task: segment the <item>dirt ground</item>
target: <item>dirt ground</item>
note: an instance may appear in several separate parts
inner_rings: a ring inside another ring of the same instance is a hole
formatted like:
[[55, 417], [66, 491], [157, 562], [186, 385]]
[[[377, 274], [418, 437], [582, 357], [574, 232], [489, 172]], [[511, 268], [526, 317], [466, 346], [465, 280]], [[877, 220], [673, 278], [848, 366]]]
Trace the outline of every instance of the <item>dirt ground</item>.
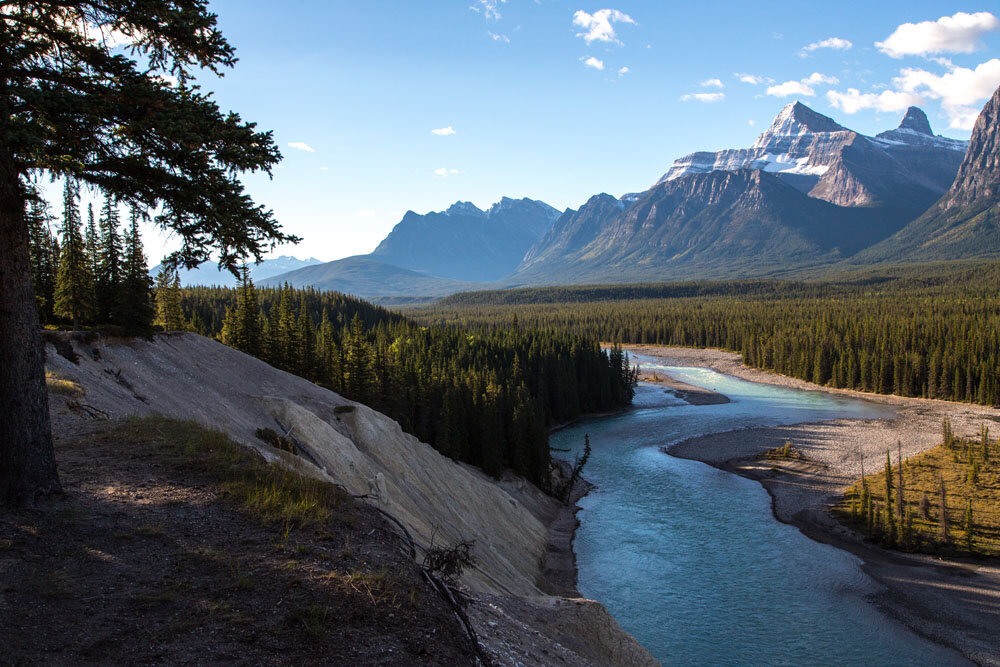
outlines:
[[453, 611], [431, 590], [389, 526], [374, 510], [349, 498], [341, 513], [320, 527], [294, 528], [261, 524], [227, 502], [212, 479], [165, 465], [144, 442], [105, 438], [110, 422], [98, 422], [56, 445], [65, 498], [31, 509], [0, 515], [0, 644], [4, 663], [76, 664], [80, 663], [185, 664], [232, 662], [251, 664], [474, 664], [471, 644]]
[[[887, 614], [903, 622], [916, 632], [953, 649], [979, 664], [1000, 665], [1000, 564], [995, 559], [946, 561], [939, 558], [888, 551], [870, 543], [835, 519], [830, 512], [845, 490], [860, 477], [863, 456], [868, 474], [884, 467], [886, 449], [890, 450], [893, 463], [897, 463], [897, 443], [901, 443], [903, 459], [941, 444], [941, 420], [948, 415], [958, 436], [975, 437], [984, 421], [995, 434], [1000, 424], [1000, 410], [969, 404], [869, 394], [846, 390], [834, 390], [741, 365], [739, 355], [722, 351], [648, 346], [630, 346], [629, 350], [657, 357], [670, 365], [706, 367], [750, 381], [857, 397], [891, 406], [896, 417], [887, 419], [849, 420], [741, 430], [689, 439], [669, 448], [669, 454], [699, 460], [761, 482], [771, 495], [776, 518], [796, 526], [814, 539], [851, 551], [865, 561], [865, 571], [885, 588], [873, 601]], [[803, 461], [774, 462], [758, 460], [758, 455], [789, 442], [806, 457]]]

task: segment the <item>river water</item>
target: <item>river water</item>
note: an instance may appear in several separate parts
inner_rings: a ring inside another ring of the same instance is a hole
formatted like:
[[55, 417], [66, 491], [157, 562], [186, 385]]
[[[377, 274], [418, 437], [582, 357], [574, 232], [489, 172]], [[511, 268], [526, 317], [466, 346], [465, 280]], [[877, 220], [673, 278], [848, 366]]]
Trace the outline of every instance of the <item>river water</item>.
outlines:
[[752, 383], [704, 369], [667, 367], [640, 356], [643, 369], [658, 368], [683, 381], [726, 394], [731, 404], [691, 407], [655, 386], [639, 386], [633, 410], [622, 415], [583, 422], [552, 434], [552, 447], [581, 450], [585, 433], [591, 435], [592, 455], [583, 475], [598, 487], [581, 501], [580, 524], [575, 540], [581, 594], [603, 603], [623, 627], [665, 664], [744, 664], [902, 665], [955, 663], [958, 658], [890, 620], [863, 599], [878, 586], [861, 569], [861, 560], [848, 553], [811, 540], [796, 529], [773, 519], [769, 496], [760, 484], [697, 462], [666, 455], [659, 448], [695, 436], [735, 429], [836, 419], [889, 416], [886, 407], [854, 399]]

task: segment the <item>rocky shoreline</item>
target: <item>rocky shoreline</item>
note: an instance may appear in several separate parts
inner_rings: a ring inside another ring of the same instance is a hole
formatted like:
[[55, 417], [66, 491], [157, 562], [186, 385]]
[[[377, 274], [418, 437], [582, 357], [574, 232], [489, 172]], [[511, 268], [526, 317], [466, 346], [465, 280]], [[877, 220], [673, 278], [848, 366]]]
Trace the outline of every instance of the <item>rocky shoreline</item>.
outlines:
[[[948, 415], [960, 435], [974, 435], [983, 421], [1000, 424], [1000, 410], [974, 405], [835, 390], [743, 366], [738, 355], [722, 351], [631, 345], [628, 350], [653, 356], [670, 365], [706, 367], [753, 382], [851, 396], [891, 406], [896, 416], [884, 419], [844, 420], [732, 431], [689, 439], [666, 448], [670, 454], [706, 463], [760, 482], [771, 496], [775, 518], [795, 526], [810, 538], [849, 551], [864, 561], [863, 570], [883, 588], [870, 600], [887, 615], [901, 622], [916, 633], [959, 653], [977, 664], [1000, 665], [1000, 571], [996, 561], [946, 561], [933, 557], [888, 551], [864, 541], [861, 536], [839, 523], [829, 511], [843, 492], [860, 474], [861, 454], [867, 460], [878, 460], [890, 448], [896, 461], [896, 443], [901, 441], [904, 458], [938, 445], [941, 419]], [[782, 445], [788, 439], [805, 454], [805, 461], [763, 462], [757, 458], [763, 451]]]

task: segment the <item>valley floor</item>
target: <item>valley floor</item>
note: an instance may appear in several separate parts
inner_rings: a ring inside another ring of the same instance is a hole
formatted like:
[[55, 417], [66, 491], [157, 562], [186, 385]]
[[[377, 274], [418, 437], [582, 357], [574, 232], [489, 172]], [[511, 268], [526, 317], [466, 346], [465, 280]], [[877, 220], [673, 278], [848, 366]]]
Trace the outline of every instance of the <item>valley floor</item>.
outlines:
[[[843, 492], [860, 476], [862, 454], [869, 474], [881, 468], [888, 448], [895, 463], [897, 442], [901, 443], [904, 458], [940, 444], [942, 418], [950, 417], [957, 435], [975, 437], [984, 421], [995, 433], [1000, 422], [1000, 410], [976, 405], [878, 395], [820, 387], [807, 382], [745, 367], [737, 354], [722, 351], [650, 346], [627, 346], [630, 351], [656, 357], [668, 365], [705, 367], [750, 381], [807, 390], [844, 394], [888, 405], [895, 411], [894, 419], [846, 420], [734, 431], [693, 438], [669, 447], [670, 455], [702, 461], [761, 482], [773, 497], [773, 509], [777, 519], [796, 526], [810, 537], [854, 553], [865, 562], [864, 570], [885, 588], [872, 601], [887, 614], [898, 619], [919, 634], [956, 649], [976, 663], [1000, 665], [1000, 565], [995, 561], [946, 561], [934, 557], [891, 552], [872, 545], [837, 521], [829, 511]], [[805, 455], [805, 461], [761, 462], [756, 456], [789, 441]]]

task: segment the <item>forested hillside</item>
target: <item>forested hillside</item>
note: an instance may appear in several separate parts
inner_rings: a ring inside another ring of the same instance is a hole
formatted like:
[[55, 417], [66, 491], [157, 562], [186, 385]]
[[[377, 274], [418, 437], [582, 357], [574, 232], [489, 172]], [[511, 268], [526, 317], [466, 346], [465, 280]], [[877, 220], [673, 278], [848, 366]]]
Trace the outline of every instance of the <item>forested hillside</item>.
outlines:
[[494, 476], [509, 468], [545, 488], [549, 470], [548, 427], [588, 413], [619, 409], [631, 403], [636, 378], [626, 355], [616, 348], [605, 354], [595, 338], [510, 326], [472, 333], [453, 327], [423, 327], [391, 311], [337, 293], [281, 288], [256, 289], [248, 280], [237, 289], [163, 287], [157, 291], [158, 303], [178, 312], [170, 317], [183, 327], [211, 336], [278, 367], [327, 387], [395, 418], [406, 430], [451, 457], [480, 467]]
[[425, 324], [455, 324], [477, 332], [515, 321], [521, 326], [594, 337], [604, 341], [722, 348], [742, 353], [746, 364], [833, 387], [999, 405], [1000, 395], [1000, 265], [993, 263], [949, 269], [945, 266], [913, 268], [895, 274], [875, 273], [835, 282], [785, 283], [774, 281], [539, 289], [460, 295], [431, 307], [409, 311], [416, 320]]

